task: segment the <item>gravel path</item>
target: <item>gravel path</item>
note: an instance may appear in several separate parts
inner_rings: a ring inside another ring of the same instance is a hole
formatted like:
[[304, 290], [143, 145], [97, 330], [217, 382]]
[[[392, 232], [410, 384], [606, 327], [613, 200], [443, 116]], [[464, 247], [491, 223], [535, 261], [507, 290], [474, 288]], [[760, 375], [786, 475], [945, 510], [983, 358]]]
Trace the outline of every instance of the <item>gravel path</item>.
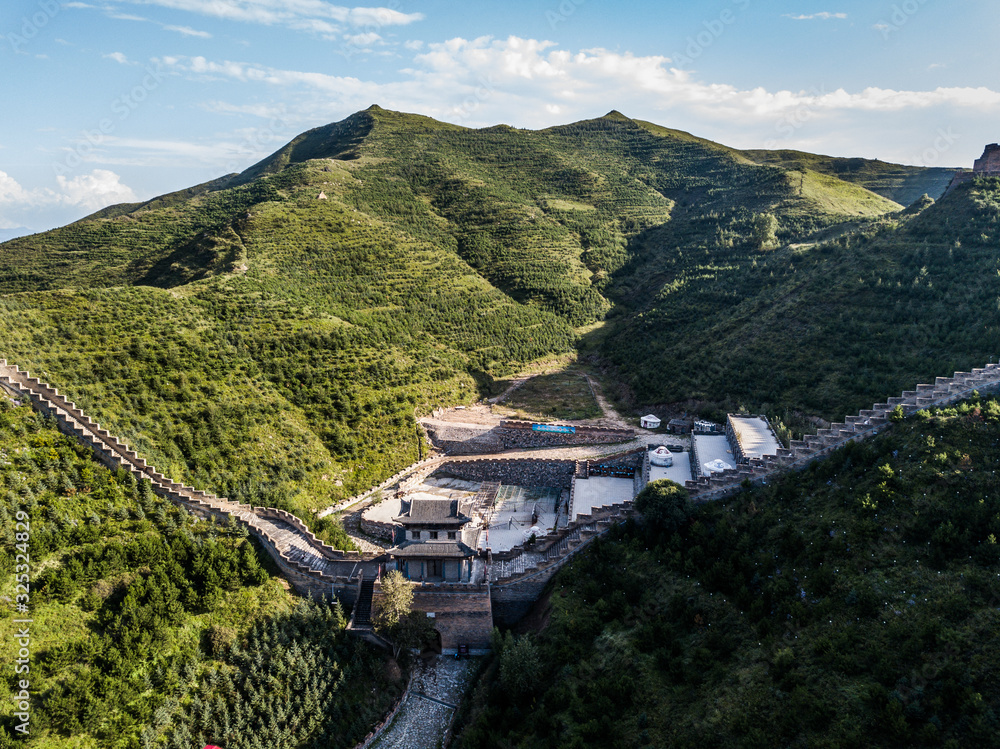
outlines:
[[433, 749], [443, 737], [452, 719], [455, 709], [468, 689], [470, 679], [477, 665], [475, 659], [466, 658], [458, 660], [450, 656], [439, 656], [418, 667], [410, 692], [392, 724], [372, 745], [372, 749]]

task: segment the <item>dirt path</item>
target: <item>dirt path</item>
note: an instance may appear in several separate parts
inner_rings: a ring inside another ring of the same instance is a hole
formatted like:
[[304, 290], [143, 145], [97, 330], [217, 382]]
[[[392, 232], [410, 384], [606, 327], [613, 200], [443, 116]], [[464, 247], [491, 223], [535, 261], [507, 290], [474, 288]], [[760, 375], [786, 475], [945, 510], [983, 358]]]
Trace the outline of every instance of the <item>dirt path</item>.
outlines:
[[509, 387], [501, 394], [493, 398], [488, 399], [487, 402], [493, 404], [498, 404], [502, 403], [516, 390], [535, 375], [527, 376], [515, 379]]
[[588, 374], [584, 375], [589, 385], [592, 393], [603, 413], [602, 426], [617, 428], [634, 429], [637, 435], [648, 437], [651, 436], [661, 436], [654, 432], [633, 426], [626, 421], [613, 407], [603, 394], [600, 388]]

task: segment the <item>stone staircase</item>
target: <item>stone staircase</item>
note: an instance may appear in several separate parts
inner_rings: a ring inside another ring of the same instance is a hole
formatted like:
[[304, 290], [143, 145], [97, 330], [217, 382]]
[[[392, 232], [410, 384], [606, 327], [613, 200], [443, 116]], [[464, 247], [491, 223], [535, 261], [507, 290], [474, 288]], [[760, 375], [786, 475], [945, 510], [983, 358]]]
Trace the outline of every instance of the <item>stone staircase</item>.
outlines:
[[354, 627], [366, 627], [372, 625], [372, 608], [375, 578], [367, 578], [362, 580], [360, 587], [358, 599], [355, 606], [352, 618]]

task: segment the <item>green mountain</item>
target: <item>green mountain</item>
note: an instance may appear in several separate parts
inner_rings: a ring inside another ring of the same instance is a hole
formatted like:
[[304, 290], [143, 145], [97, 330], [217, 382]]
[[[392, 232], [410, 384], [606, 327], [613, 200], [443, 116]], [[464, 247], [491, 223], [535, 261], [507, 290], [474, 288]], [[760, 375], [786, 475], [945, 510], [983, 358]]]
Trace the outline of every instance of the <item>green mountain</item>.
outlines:
[[621, 370], [623, 397], [637, 403], [674, 402], [692, 398], [731, 409], [740, 405], [782, 416], [793, 410], [835, 418], [942, 372], [968, 369], [992, 359], [1000, 349], [1000, 317], [996, 302], [999, 290], [996, 247], [1000, 217], [1000, 182], [994, 179], [969, 183], [935, 204], [919, 204], [819, 242], [792, 242], [771, 252], [727, 241], [723, 221], [700, 216], [701, 231], [679, 239], [671, 224], [649, 231], [644, 249], [633, 254], [618, 276], [618, 305], [608, 323], [613, 332], [598, 343], [602, 356]]
[[791, 171], [819, 173], [861, 186], [890, 200], [908, 206], [925, 194], [935, 199], [939, 198], [944, 192], [956, 171], [952, 168], [907, 166], [860, 158], [829, 157], [792, 150], [748, 150], [743, 152], [749, 158], [757, 163], [774, 165]]
[[[990, 243], [961, 224], [948, 231], [950, 285], [936, 275], [942, 249], [910, 227], [935, 226], [957, 209], [936, 206], [915, 218], [886, 197], [823, 171], [821, 157], [807, 170], [758, 163], [743, 152], [614, 112], [600, 118], [534, 132], [503, 126], [473, 130], [375, 107], [306, 133], [246, 171], [140, 204], [114, 206], [64, 228], [0, 244], [0, 354], [54, 383], [173, 478], [260, 504], [266, 500], [304, 514], [368, 487], [419, 457], [421, 448], [414, 416], [442, 404], [473, 400], [495, 381], [542, 357], [570, 354], [580, 345], [610, 372], [625, 405], [701, 400], [707, 409], [736, 400], [778, 412], [785, 407], [837, 415], [936, 374], [983, 361], [995, 349], [989, 309], [974, 332], [948, 326], [956, 307], [949, 295], [966, 281], [985, 296], [991, 283], [982, 268]], [[902, 365], [886, 356], [883, 287], [892, 285], [894, 314], [927, 340]], [[865, 300], [845, 327], [826, 312], [855, 298]], [[824, 365], [822, 388], [814, 389], [804, 363]], [[830, 346], [829, 326], [845, 330], [846, 351]], [[319, 530], [336, 543], [346, 543], [332, 524]], [[917, 278], [925, 265], [934, 289]], [[972, 200], [968, 190], [943, 203]]]
[[[17, 678], [29, 683], [30, 722], [25, 736], [17, 702], [7, 699], [0, 707], [0, 747], [205, 746], [210, 739], [226, 746], [287, 745], [355, 746], [381, 720], [402, 689], [398, 669], [386, 671], [386, 657], [345, 632], [344, 611], [292, 595], [266, 553], [237, 526], [194, 521], [191, 515], [152, 493], [148, 481], [137, 484], [127, 471], [110, 472], [85, 449], [28, 406], [14, 407], [3, 397], [0, 406], [0, 563], [7, 601], [27, 590], [30, 608], [29, 622], [12, 623], [7, 608], [8, 634], [27, 623], [31, 655]], [[0, 640], [0, 656], [15, 665], [24, 643], [9, 635]], [[29, 582], [16, 589], [14, 572], [23, 573], [26, 556]]]
[[996, 676], [1000, 652], [994, 633], [1000, 622], [1000, 485], [995, 470], [1000, 428], [1000, 401], [991, 397], [908, 418], [869, 442], [851, 444], [806, 470], [697, 508], [677, 531], [631, 524], [598, 541], [554, 578], [550, 591], [524, 623], [525, 635], [499, 639], [464, 715], [456, 746], [480, 749], [499, 747], [949, 747], [994, 745], [1000, 713]]

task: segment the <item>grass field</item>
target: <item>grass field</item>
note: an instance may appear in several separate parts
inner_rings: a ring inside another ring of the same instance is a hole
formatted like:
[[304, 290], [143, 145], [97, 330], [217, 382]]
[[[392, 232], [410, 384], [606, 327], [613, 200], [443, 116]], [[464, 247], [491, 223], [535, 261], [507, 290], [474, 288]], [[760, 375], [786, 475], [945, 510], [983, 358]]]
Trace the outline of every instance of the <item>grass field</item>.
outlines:
[[553, 420], [557, 421], [591, 419], [599, 418], [602, 414], [600, 409], [583, 374], [578, 370], [570, 369], [557, 372], [537, 375], [533, 377], [512, 393], [503, 405], [513, 410], [518, 417], [530, 420], [544, 421]]

